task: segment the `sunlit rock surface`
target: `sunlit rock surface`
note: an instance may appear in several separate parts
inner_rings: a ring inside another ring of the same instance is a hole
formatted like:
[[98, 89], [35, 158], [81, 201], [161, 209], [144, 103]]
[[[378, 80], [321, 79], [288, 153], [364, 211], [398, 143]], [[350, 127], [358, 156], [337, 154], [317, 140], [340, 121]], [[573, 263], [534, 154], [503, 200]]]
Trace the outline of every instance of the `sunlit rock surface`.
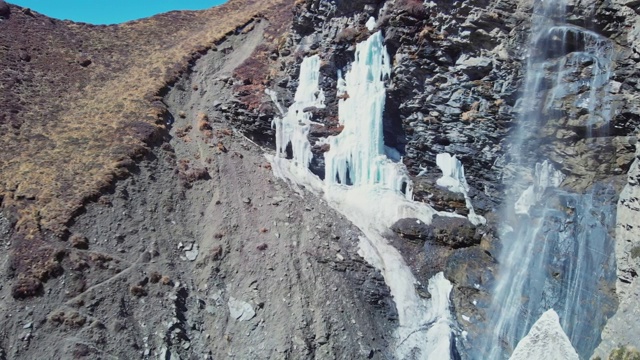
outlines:
[[558, 316], [556, 312], [552, 310], [548, 310], [535, 323], [527, 335], [520, 341], [509, 359], [512, 360], [529, 360], [538, 359], [561, 360], [578, 360], [579, 358], [571, 343], [560, 325]]

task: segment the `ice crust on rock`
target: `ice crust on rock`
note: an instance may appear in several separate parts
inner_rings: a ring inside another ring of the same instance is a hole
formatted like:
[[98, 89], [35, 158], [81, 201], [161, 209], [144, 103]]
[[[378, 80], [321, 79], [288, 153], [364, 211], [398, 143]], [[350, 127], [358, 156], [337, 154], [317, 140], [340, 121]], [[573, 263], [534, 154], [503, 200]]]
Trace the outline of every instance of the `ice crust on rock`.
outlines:
[[559, 318], [556, 312], [552, 308], [543, 314], [533, 326], [529, 332], [518, 344], [511, 356], [509, 360], [531, 360], [538, 359], [561, 360], [578, 360], [579, 357], [561, 326]]
[[456, 157], [446, 153], [441, 153], [436, 156], [436, 163], [439, 168], [443, 172], [443, 176], [436, 181], [437, 185], [444, 187], [453, 192], [464, 193], [468, 192], [469, 188], [465, 178], [463, 165], [461, 163]]
[[552, 163], [546, 160], [542, 163], [537, 163], [535, 167], [534, 176], [534, 184], [528, 187], [521, 195], [515, 204], [515, 210], [517, 214], [529, 214], [529, 209], [539, 201], [541, 200], [544, 193], [547, 188], [556, 187], [560, 186], [565, 177], [560, 171], [555, 169]]
[[443, 173], [443, 176], [436, 181], [437, 185], [447, 188], [450, 191], [463, 194], [465, 200], [465, 204], [469, 211], [468, 218], [471, 223], [475, 225], [481, 225], [486, 223], [486, 218], [476, 214], [470, 198], [468, 194], [469, 187], [464, 174], [464, 168], [461, 162], [456, 157], [446, 153], [441, 153], [436, 156], [436, 164]]
[[[452, 339], [450, 304], [451, 283], [440, 272], [428, 281], [428, 290], [432, 296], [427, 300], [418, 296], [415, 287], [417, 281], [399, 253], [382, 235], [397, 221], [403, 218], [415, 218], [429, 225], [434, 214], [446, 216], [451, 214], [439, 213], [426, 204], [411, 201], [412, 184], [402, 163], [393, 162], [385, 156], [382, 127], [385, 93], [384, 81], [390, 74], [389, 57], [382, 43], [382, 35], [378, 31], [366, 41], [357, 45], [356, 58], [349, 72], [338, 83], [338, 92], [346, 96], [339, 104], [339, 119], [344, 128], [340, 135], [327, 138], [330, 149], [325, 155], [326, 175], [324, 182], [309, 171], [306, 150], [309, 119], [299, 111], [298, 93], [303, 92], [300, 103], [319, 103], [320, 97], [315, 98], [307, 95], [317, 93], [318, 65], [301, 67], [300, 86], [307, 90], [298, 89], [295, 102], [282, 120], [275, 120], [278, 153], [274, 156], [266, 155], [276, 176], [285, 180], [302, 195], [301, 187], [325, 198], [328, 204], [341, 213], [362, 230], [365, 236], [360, 237], [359, 254], [382, 273], [394, 299], [398, 312], [399, 327], [395, 331], [395, 357], [399, 359], [413, 358], [450, 360]], [[287, 142], [294, 138], [301, 146], [293, 146], [293, 160], [283, 157]], [[304, 59], [303, 64], [313, 64], [313, 60]], [[312, 79], [308, 83], [301, 79]]]

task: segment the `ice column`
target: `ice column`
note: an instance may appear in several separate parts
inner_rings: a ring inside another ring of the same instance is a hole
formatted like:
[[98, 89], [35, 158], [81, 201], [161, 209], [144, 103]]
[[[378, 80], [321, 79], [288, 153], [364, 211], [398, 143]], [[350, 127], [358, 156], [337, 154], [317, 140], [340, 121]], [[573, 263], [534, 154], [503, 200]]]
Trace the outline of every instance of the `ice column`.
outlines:
[[403, 165], [389, 160], [385, 154], [383, 135], [383, 114], [386, 96], [385, 81], [390, 75], [390, 62], [386, 49], [383, 45], [381, 32], [377, 32], [366, 41], [356, 45], [355, 61], [344, 79], [339, 80], [338, 88], [339, 104], [339, 120], [344, 129], [339, 135], [327, 138], [327, 142], [330, 146], [330, 151], [325, 154], [326, 180], [329, 184], [336, 183], [355, 186], [380, 184], [384, 188], [404, 192], [409, 199], [412, 195], [412, 184]]
[[[320, 60], [319, 55], [314, 55], [303, 60], [300, 70], [299, 84], [294, 98], [294, 102], [288, 109], [287, 113], [281, 118], [274, 118], [272, 125], [276, 130], [276, 149], [278, 156], [286, 157], [288, 144], [291, 144], [294, 164], [300, 168], [307, 169], [312, 159], [311, 147], [308, 139], [308, 135], [311, 123], [311, 114], [303, 110], [310, 107], [324, 108], [324, 94], [318, 85], [319, 80]], [[276, 100], [279, 109], [282, 113], [282, 109]], [[274, 98], [274, 92], [268, 94]]]

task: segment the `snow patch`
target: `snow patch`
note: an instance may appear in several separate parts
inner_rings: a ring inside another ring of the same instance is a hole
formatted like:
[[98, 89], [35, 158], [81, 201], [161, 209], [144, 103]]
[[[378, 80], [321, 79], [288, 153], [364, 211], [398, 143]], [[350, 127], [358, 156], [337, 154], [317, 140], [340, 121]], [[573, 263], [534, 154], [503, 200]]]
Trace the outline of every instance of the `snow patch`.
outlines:
[[369, 31], [373, 31], [376, 25], [376, 22], [374, 17], [370, 17], [366, 23], [365, 25]]

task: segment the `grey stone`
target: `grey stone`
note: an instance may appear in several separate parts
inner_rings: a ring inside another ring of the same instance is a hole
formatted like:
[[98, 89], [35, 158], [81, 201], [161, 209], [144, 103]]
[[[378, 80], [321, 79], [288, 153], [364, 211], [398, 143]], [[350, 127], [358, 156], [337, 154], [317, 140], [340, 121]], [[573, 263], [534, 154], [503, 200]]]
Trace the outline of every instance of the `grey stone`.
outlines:
[[190, 261], [194, 261], [196, 260], [199, 253], [198, 246], [198, 244], [193, 244], [192, 249], [190, 250], [185, 251], [185, 255], [188, 260]]
[[578, 360], [579, 358], [569, 339], [562, 329], [557, 313], [553, 310], [547, 310], [533, 326], [530, 331], [518, 344], [509, 360], [550, 359]]
[[252, 319], [256, 314], [252, 306], [248, 303], [241, 300], [238, 300], [233, 297], [229, 297], [228, 306], [230, 312], [230, 316], [235, 319], [239, 321], [247, 321]]

